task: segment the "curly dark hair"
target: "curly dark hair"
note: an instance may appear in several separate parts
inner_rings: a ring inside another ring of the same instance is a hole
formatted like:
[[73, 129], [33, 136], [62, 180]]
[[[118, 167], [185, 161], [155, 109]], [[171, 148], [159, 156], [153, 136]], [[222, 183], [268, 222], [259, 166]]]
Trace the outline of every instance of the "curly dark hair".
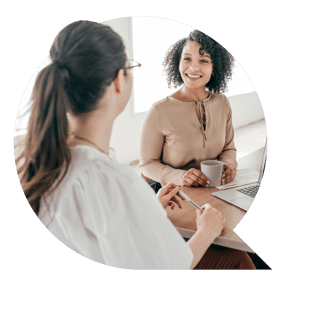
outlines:
[[209, 91], [216, 93], [222, 93], [227, 91], [227, 85], [232, 76], [232, 72], [234, 65], [234, 58], [229, 52], [213, 39], [205, 34], [197, 30], [193, 30], [187, 38], [183, 38], [170, 47], [165, 56], [163, 64], [165, 73], [169, 88], [181, 86], [183, 83], [179, 70], [179, 64], [183, 48], [188, 41], [196, 42], [201, 45], [199, 52], [205, 51], [209, 53], [211, 57], [213, 65], [213, 71], [214, 75], [211, 76], [210, 81], [206, 85]]

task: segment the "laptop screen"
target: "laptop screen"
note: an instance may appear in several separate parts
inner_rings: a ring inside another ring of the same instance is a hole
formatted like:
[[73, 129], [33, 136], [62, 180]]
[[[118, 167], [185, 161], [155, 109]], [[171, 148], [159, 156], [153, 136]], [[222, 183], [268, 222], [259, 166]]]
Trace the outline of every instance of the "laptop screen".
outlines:
[[258, 181], [260, 184], [264, 173], [266, 163], [267, 153], [267, 138], [266, 136], [266, 141], [263, 155], [262, 162], [261, 166], [260, 173]]

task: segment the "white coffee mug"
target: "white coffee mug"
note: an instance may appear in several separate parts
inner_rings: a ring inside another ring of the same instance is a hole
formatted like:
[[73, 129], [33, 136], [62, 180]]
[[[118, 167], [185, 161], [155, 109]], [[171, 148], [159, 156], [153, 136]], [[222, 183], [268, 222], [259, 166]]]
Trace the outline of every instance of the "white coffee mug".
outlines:
[[201, 162], [201, 172], [208, 178], [210, 182], [209, 186], [212, 187], [216, 187], [221, 185], [222, 176], [223, 172], [223, 166], [226, 166], [226, 171], [228, 167], [228, 165], [220, 161], [214, 160], [206, 160]]

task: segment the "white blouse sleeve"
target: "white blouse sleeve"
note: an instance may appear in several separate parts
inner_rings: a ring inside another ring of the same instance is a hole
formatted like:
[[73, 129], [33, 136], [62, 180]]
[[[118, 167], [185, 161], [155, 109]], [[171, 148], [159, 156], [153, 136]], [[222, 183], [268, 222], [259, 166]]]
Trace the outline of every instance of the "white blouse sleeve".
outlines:
[[132, 169], [127, 166], [107, 161], [96, 160], [88, 168], [83, 170], [62, 196], [60, 205], [64, 204], [72, 207], [59, 208], [66, 211], [57, 212], [56, 222], [66, 231], [69, 246], [81, 254], [95, 260], [111, 266], [132, 269], [189, 269], [192, 261], [193, 255], [189, 247], [167, 217], [166, 213], [150, 186]]

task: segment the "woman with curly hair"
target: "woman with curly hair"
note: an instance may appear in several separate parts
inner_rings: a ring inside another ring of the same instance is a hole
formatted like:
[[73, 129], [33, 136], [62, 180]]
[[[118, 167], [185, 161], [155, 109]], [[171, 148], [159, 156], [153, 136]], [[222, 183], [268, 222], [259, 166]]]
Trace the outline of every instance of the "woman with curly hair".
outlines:
[[143, 175], [150, 179], [149, 183], [155, 191], [170, 182], [181, 185], [190, 186], [201, 186], [208, 187], [210, 182], [199, 170], [200, 164], [203, 160], [217, 159], [227, 164], [229, 169], [223, 170], [222, 185], [235, 178], [237, 169], [236, 152], [234, 141], [234, 132], [232, 124], [232, 111], [227, 97], [221, 93], [227, 89], [227, 83], [231, 78], [234, 59], [223, 47], [211, 38], [198, 30], [194, 30], [185, 38], [178, 41], [168, 50], [163, 64], [169, 87], [183, 86], [171, 95], [153, 104], [143, 122], [140, 143], [140, 168]]

